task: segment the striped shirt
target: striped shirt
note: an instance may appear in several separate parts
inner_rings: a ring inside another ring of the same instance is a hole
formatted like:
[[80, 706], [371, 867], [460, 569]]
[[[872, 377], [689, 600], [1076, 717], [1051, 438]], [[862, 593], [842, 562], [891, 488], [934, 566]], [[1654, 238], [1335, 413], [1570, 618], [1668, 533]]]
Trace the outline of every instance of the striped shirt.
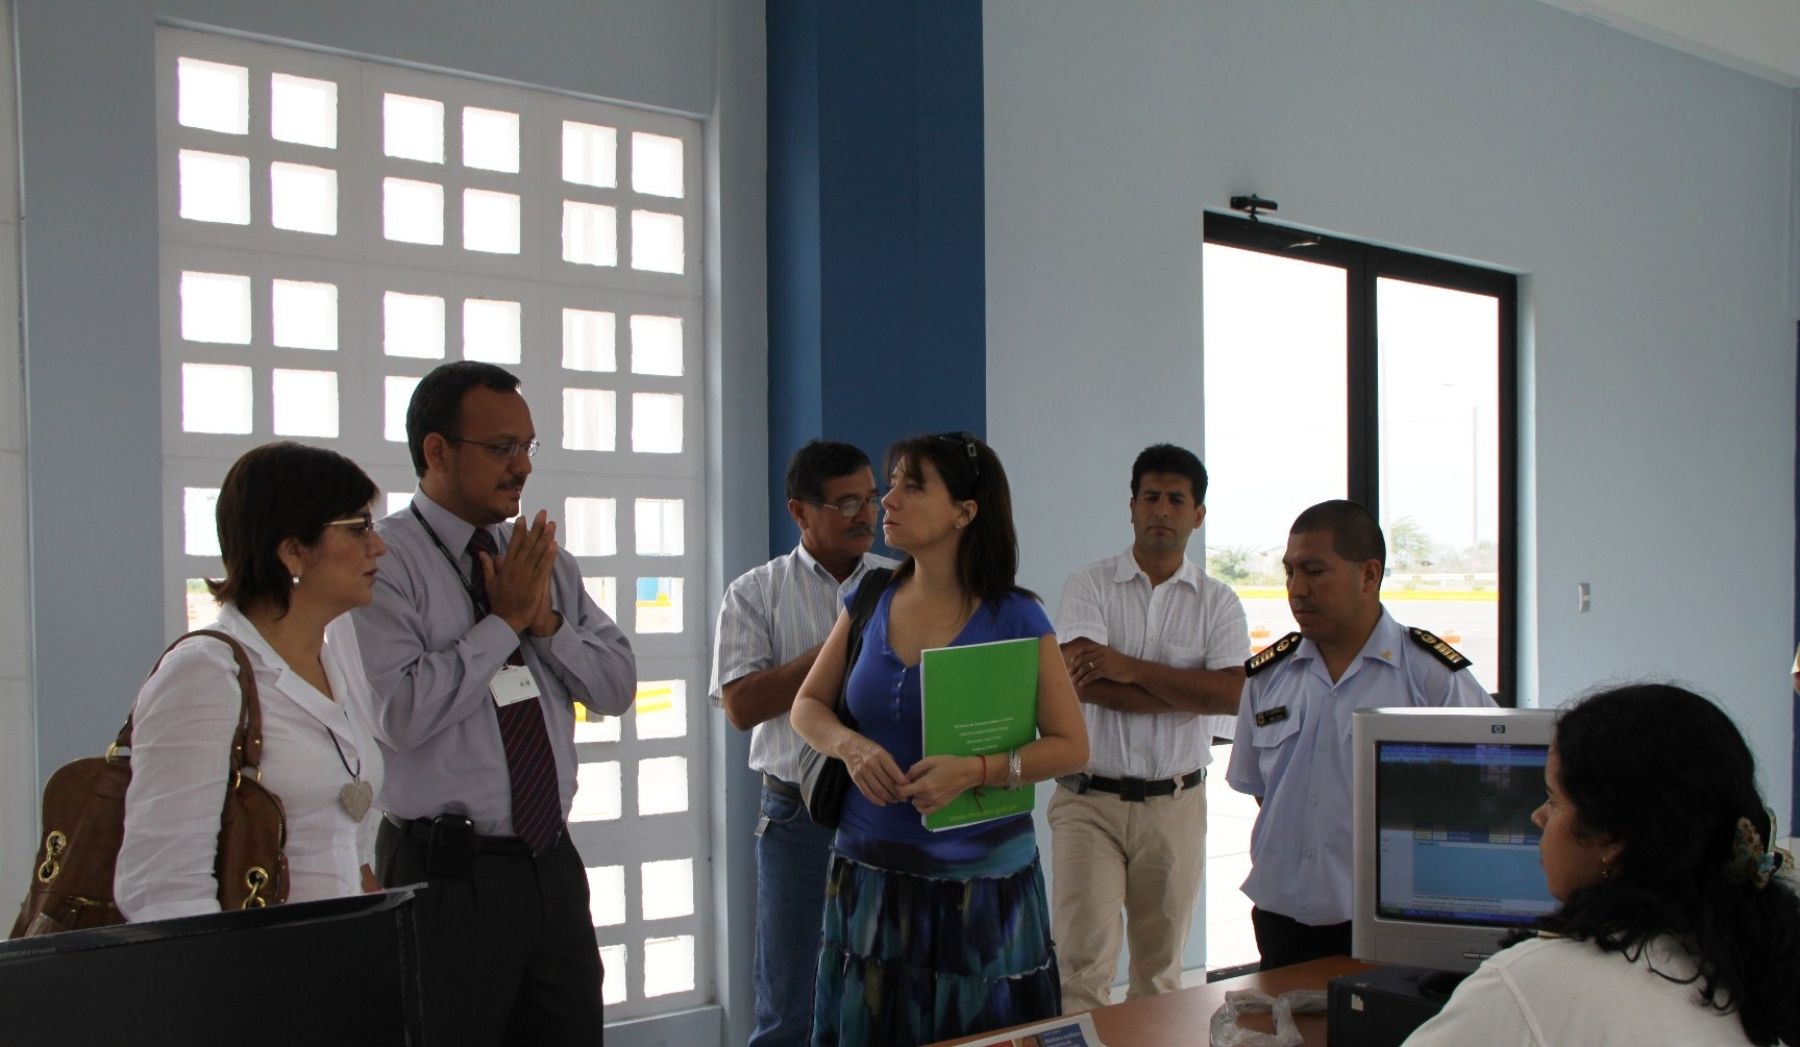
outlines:
[[[710, 694], [715, 705], [722, 705], [722, 687], [749, 674], [783, 665], [825, 640], [843, 606], [844, 597], [853, 592], [869, 568], [895, 566], [894, 560], [868, 553], [850, 577], [841, 584], [800, 544], [794, 550], [745, 573], [732, 583], [722, 598], [715, 638]], [[783, 714], [753, 727], [749, 758], [750, 768], [790, 783], [798, 781], [801, 741]]]

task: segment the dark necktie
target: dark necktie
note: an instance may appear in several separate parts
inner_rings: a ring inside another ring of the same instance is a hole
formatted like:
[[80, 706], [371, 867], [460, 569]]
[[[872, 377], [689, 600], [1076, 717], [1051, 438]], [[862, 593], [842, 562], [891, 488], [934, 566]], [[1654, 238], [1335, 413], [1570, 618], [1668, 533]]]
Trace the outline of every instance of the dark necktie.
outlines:
[[[495, 709], [509, 771], [514, 832], [537, 854], [554, 842], [563, 825], [554, 758], [539, 701], [534, 699], [515, 702]], [[489, 613], [485, 580], [478, 552], [486, 552], [490, 558], [497, 556], [497, 543], [487, 531], [477, 527], [470, 539], [467, 550], [475, 564], [471, 592], [480, 615]], [[524, 665], [522, 654], [516, 647], [508, 659], [508, 665]]]

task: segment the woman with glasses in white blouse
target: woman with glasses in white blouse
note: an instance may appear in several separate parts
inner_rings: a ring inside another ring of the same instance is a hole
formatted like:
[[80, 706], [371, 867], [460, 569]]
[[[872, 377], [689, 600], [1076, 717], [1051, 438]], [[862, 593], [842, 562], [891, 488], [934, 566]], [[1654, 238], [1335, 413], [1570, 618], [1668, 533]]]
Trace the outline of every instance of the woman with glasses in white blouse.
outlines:
[[[377, 487], [356, 464], [335, 452], [281, 441], [248, 451], [231, 467], [220, 490], [216, 518], [226, 577], [206, 584], [220, 604], [219, 620], [205, 627], [227, 633], [246, 649], [256, 681], [262, 717], [261, 784], [279, 798], [285, 810], [288, 901], [316, 900], [373, 890], [371, 800], [383, 777], [381, 755], [351, 696], [368, 688], [347, 610], [369, 603], [378, 560], [386, 551], [370, 520]], [[114, 878], [120, 912], [134, 922], [220, 911], [215, 865], [233, 736], [242, 703], [237, 664], [228, 645], [212, 637], [191, 637], [169, 651], [137, 695], [124, 835]]]

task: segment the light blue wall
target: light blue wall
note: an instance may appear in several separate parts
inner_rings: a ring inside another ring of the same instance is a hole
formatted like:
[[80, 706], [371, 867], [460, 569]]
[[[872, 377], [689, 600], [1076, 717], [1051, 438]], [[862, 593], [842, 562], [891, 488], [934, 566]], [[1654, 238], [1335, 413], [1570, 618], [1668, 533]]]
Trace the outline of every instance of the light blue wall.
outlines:
[[[709, 603], [728, 578], [763, 558], [766, 442], [763, 205], [763, 30], [761, 5], [709, 0], [378, 0], [237, 0], [18, 0], [16, 15], [25, 221], [24, 272], [30, 499], [40, 777], [71, 758], [93, 752], [120, 720], [164, 638], [159, 314], [154, 32], [159, 20], [215, 28], [691, 114], [707, 121], [709, 221], [706, 256], [708, 341]], [[713, 975], [729, 1005], [724, 1042], [744, 1040], [748, 1007], [750, 876], [745, 873], [755, 790], [744, 773], [717, 775], [713, 831], [721, 930]], [[720, 1029], [716, 1012], [615, 1030], [613, 1043], [694, 1042], [695, 1030]], [[715, 765], [743, 769], [746, 743], [733, 732], [714, 732]], [[753, 390], [753, 395], [722, 397], [719, 388]]]
[[[1793, 93], [1527, 0], [1139, 0], [1123, 7], [1070, 0], [988, 0], [985, 10], [989, 432], [1012, 471], [1028, 586], [1055, 595], [1070, 570], [1127, 542], [1120, 477], [1133, 452], [1157, 438], [1201, 446], [1201, 214], [1251, 190], [1280, 200], [1281, 219], [1362, 239], [1522, 272], [1523, 423], [1522, 698], [1551, 705], [1609, 677], [1658, 676], [1687, 680], [1722, 700], [1757, 747], [1771, 803], [1788, 807], [1794, 703], [1787, 676], [1792, 639], [1795, 322], [1792, 292]], [[1262, 387], [1240, 391], [1279, 408], [1284, 376], [1271, 372]], [[1594, 612], [1574, 614], [1575, 582], [1593, 583]]]
[[[707, 621], [713, 622], [726, 582], [764, 559], [769, 540], [765, 525], [768, 413], [766, 392], [768, 367], [765, 207], [767, 166], [765, 20], [762, 5], [725, 0], [718, 4], [717, 69], [712, 114], [707, 126], [709, 227], [707, 240], [706, 297], [708, 343], [707, 427], [708, 538]], [[709, 738], [714, 789], [712, 806], [713, 894], [718, 950], [711, 959], [724, 1010], [721, 1042], [729, 1046], [746, 1042], [753, 1024], [751, 984], [755, 905], [753, 830], [759, 810], [760, 780], [747, 767], [749, 734], [730, 729], [722, 714], [711, 714]], [[632, 1047], [621, 1034], [608, 1039], [618, 1047]], [[700, 1042], [668, 1034], [663, 1043]]]

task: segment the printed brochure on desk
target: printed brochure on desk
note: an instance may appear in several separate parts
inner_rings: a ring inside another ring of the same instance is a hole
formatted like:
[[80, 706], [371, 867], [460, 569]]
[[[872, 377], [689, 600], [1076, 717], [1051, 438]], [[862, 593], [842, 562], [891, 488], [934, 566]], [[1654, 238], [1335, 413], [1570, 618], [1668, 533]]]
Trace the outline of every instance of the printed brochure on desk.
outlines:
[[966, 1047], [1107, 1047], [1099, 1038], [1088, 1013], [1083, 1013], [1076, 1016], [1062, 1018], [1002, 1034], [992, 1038], [971, 1041]]
[[[984, 754], [1005, 764], [1009, 751], [1023, 746], [1036, 738], [1039, 638], [1019, 639], [924, 650], [921, 655], [922, 727], [924, 755], [974, 756]], [[1033, 811], [1036, 790], [1028, 784], [1015, 789], [989, 788], [967, 790], [939, 811], [923, 817], [924, 827], [933, 832]]]

